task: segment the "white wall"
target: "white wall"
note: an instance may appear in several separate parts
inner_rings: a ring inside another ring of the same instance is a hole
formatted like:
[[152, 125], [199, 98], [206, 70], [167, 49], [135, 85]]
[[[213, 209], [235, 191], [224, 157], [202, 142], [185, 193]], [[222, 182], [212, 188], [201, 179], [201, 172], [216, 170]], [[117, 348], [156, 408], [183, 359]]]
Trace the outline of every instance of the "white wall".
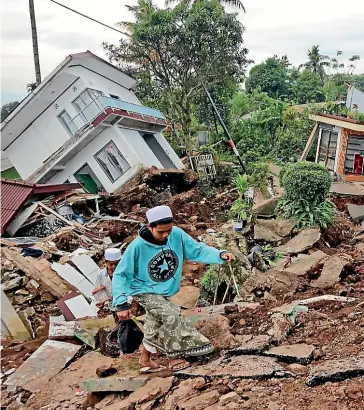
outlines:
[[[133, 176], [141, 164], [134, 150], [127, 140], [116, 126], [107, 128], [103, 131], [66, 164], [66, 170], [61, 171], [54, 175], [47, 183], [64, 183], [67, 179], [71, 182], [77, 182], [74, 174], [86, 163], [88, 164], [107, 192], [113, 192]], [[94, 157], [94, 155], [110, 141], [113, 141], [125, 158], [131, 167], [129, 170], [113, 183], [111, 181], [105, 173]]]
[[353, 109], [353, 105], [355, 104], [358, 106], [357, 111], [360, 113], [364, 113], [364, 92], [363, 92], [359, 90], [354, 87], [352, 87], [348, 89], [346, 103], [347, 108], [352, 109]]
[[[67, 179], [71, 182], [77, 182], [74, 174], [86, 163], [88, 164], [107, 192], [113, 192], [118, 189], [131, 178], [133, 177], [140, 167], [147, 167], [156, 166], [159, 168], [163, 168], [161, 163], [150, 149], [138, 131], [117, 127], [116, 125], [108, 128], [103, 131], [66, 164], [66, 170], [61, 171], [54, 175], [47, 183], [64, 183]], [[113, 183], [109, 179], [94, 157], [94, 155], [112, 140], [129, 164], [131, 168]], [[171, 150], [174, 155], [169, 154], [172, 160], [178, 168], [183, 168], [183, 165], [166, 140], [161, 134], [154, 134], [163, 147], [167, 144], [167, 149]]]
[[22, 178], [26, 179], [42, 165], [44, 161], [62, 146], [71, 136], [70, 134], [60, 121], [58, 116], [63, 110], [67, 111], [71, 118], [78, 114], [71, 102], [84, 90], [85, 85], [80, 78], [77, 82], [68, 89], [45, 111], [10, 145], [6, 152], [10, 160]]
[[65, 68], [67, 72], [80, 77], [84, 80], [85, 88], [90, 88], [98, 90], [103, 92], [107, 95], [112, 94], [118, 96], [121, 100], [137, 104], [141, 104], [137, 97], [133, 92], [102, 76], [81, 66], [73, 66]]

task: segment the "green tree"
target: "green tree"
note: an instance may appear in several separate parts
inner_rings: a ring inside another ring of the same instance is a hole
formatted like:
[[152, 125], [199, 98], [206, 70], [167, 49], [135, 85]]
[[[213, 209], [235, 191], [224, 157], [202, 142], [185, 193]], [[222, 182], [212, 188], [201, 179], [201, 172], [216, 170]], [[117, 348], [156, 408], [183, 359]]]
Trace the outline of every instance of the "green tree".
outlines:
[[320, 77], [318, 75], [307, 69], [305, 69], [299, 76], [296, 83], [292, 88], [295, 103], [301, 104], [321, 102], [325, 100], [325, 96], [324, 95]]
[[14, 101], [3, 105], [2, 107], [1, 105], [1, 123], [19, 104], [19, 102], [18, 101]]
[[261, 92], [267, 93], [270, 97], [277, 98], [288, 97], [290, 93], [289, 84], [289, 78], [286, 59], [280, 59], [276, 56], [269, 58], [264, 62], [253, 67], [250, 71], [249, 76], [246, 80], [245, 87], [248, 93], [251, 93], [255, 90], [260, 89]]
[[[239, 9], [245, 12], [246, 11], [244, 6], [242, 2], [239, 0], [219, 0], [220, 3], [226, 5]], [[178, 2], [178, 4], [184, 4], [188, 6], [190, 6], [199, 1], [201, 0], [166, 0], [166, 5], [169, 5]]]
[[[138, 15], [130, 38], [121, 39], [118, 45], [103, 43], [111, 61], [115, 62], [123, 68], [134, 71], [141, 82], [138, 94], [144, 103], [160, 108], [167, 116], [170, 121], [180, 126], [187, 150], [191, 150], [191, 124], [194, 112], [194, 104], [203, 91], [200, 78], [204, 79], [208, 87], [225, 85], [242, 81], [248, 61], [246, 57], [247, 49], [243, 47], [243, 27], [234, 14], [228, 14], [217, 0], [195, 2], [188, 10], [183, 4], [171, 9], [162, 9], [154, 8]], [[199, 76], [195, 73], [198, 69]]]
[[330, 66], [329, 56], [321, 55], [319, 51], [319, 45], [314, 45], [311, 49], [312, 50], [308, 50], [308, 61], [304, 63], [299, 66], [300, 69], [303, 68], [311, 70], [313, 73], [318, 74], [322, 82], [325, 76], [325, 68]]

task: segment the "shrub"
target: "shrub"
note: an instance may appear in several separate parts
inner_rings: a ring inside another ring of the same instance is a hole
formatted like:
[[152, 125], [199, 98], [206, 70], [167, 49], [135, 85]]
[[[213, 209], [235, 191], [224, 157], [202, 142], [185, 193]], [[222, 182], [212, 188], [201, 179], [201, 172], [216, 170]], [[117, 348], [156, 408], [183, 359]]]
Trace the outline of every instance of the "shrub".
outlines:
[[329, 171], [323, 166], [319, 164], [304, 161], [288, 165], [285, 171], [280, 176], [282, 185], [285, 190], [285, 198], [290, 201], [298, 201], [302, 200], [306, 201], [310, 204], [318, 204], [326, 200], [331, 186], [331, 177]]
[[303, 228], [311, 226], [319, 226], [322, 228], [326, 228], [334, 219], [336, 212], [335, 204], [328, 200], [323, 201], [320, 203], [311, 203], [305, 200], [291, 201], [284, 197], [277, 206], [277, 213], [285, 218], [289, 219], [291, 218], [295, 220], [297, 228]]
[[204, 292], [209, 296], [213, 295], [217, 284], [218, 277], [215, 266], [214, 265], [210, 265], [206, 272], [204, 274], [201, 280], [201, 286]]
[[268, 186], [269, 167], [267, 163], [261, 162], [257, 162], [249, 164], [248, 169], [249, 176], [248, 177], [249, 186], [261, 191], [264, 197], [267, 198], [269, 197]]

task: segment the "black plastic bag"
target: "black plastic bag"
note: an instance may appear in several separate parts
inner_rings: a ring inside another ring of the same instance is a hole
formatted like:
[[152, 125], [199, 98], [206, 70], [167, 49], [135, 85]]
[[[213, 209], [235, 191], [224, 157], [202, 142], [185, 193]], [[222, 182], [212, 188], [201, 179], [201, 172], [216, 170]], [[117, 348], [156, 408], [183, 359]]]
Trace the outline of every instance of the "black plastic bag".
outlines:
[[140, 346], [144, 337], [143, 333], [136, 324], [133, 320], [129, 320], [125, 321], [121, 321], [118, 325], [117, 338], [119, 348], [121, 352], [126, 353], [132, 353], [136, 351]]

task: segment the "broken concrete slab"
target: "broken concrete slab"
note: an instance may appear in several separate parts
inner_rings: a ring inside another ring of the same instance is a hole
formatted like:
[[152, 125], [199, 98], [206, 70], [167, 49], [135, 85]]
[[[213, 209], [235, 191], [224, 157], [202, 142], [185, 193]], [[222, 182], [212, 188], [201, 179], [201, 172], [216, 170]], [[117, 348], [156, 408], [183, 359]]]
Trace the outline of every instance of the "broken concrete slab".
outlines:
[[193, 308], [196, 304], [197, 301], [200, 296], [200, 289], [194, 286], [182, 286], [177, 294], [176, 294], [170, 298], [171, 302], [179, 306], [189, 308]]
[[75, 326], [76, 322], [72, 321], [58, 320], [50, 318], [49, 332], [48, 334], [50, 339], [56, 340], [60, 340], [74, 337], [75, 335]]
[[79, 350], [81, 346], [59, 341], [47, 340], [30, 356], [4, 384], [10, 388], [20, 387], [26, 390], [34, 392], [34, 391], [42, 388], [44, 384], [50, 380], [55, 375], [61, 371]]
[[254, 240], [259, 241], [259, 240], [263, 240], [267, 242], [277, 242], [279, 241], [283, 238], [272, 230], [264, 226], [264, 224], [260, 224], [259, 225], [258, 220], [254, 227]]
[[220, 397], [220, 396], [217, 390], [210, 390], [212, 391], [207, 391], [199, 394], [197, 397], [193, 397], [186, 400], [180, 403], [180, 407], [181, 407], [185, 410], [204, 410], [208, 407], [218, 402]]
[[355, 196], [359, 196], [364, 195], [364, 186], [363, 188], [361, 184], [356, 184], [352, 182], [348, 182], [341, 181], [337, 182], [333, 182], [330, 189], [330, 192], [341, 195]]
[[147, 378], [143, 377], [125, 377], [121, 378], [117, 377], [111, 377], [107, 378], [91, 379], [81, 381], [80, 385], [81, 389], [87, 392], [93, 393], [104, 392], [120, 392], [124, 391], [129, 392], [133, 392], [139, 389], [144, 386], [147, 382]]
[[261, 231], [268, 230], [278, 237], [282, 238], [290, 235], [292, 231], [295, 226], [295, 220], [286, 219], [288, 220], [278, 218], [276, 219], [257, 219], [254, 227], [259, 227]]
[[195, 396], [199, 393], [196, 387], [205, 384], [205, 379], [201, 377], [196, 377], [198, 378], [184, 380], [180, 383], [178, 387], [168, 394], [164, 406], [164, 410], [175, 410], [178, 405], [182, 404], [185, 400]]
[[340, 281], [340, 276], [343, 269], [348, 264], [348, 260], [344, 260], [338, 256], [334, 255], [327, 260], [324, 264], [322, 271], [318, 279], [311, 282], [311, 286], [316, 288], [327, 289], [332, 287]]
[[280, 246], [276, 250], [287, 253], [294, 254], [298, 254], [303, 252], [308, 249], [312, 248], [315, 243], [318, 242], [321, 236], [320, 230], [315, 228], [308, 228], [300, 231], [298, 235], [293, 238], [285, 244]]
[[250, 335], [235, 335], [235, 338], [241, 346], [232, 349], [228, 349], [228, 353], [241, 354], [257, 354], [262, 352], [269, 347], [272, 337], [268, 335], [256, 335], [258, 336]]
[[274, 358], [250, 355], [222, 357], [205, 365], [190, 368], [177, 373], [179, 374], [191, 377], [202, 376], [200, 377], [217, 378], [226, 376], [228, 377], [246, 379], [246, 378], [257, 379], [272, 377], [289, 377], [291, 374], [284, 369]]
[[351, 218], [356, 222], [362, 222], [364, 219], [364, 205], [362, 205], [348, 204], [348, 211], [350, 215]]
[[315, 346], [302, 343], [298, 344], [284, 345], [273, 347], [263, 353], [268, 356], [275, 357], [279, 360], [289, 363], [295, 363], [306, 364], [310, 362], [313, 357], [313, 353], [315, 349]]
[[331, 382], [344, 380], [349, 378], [356, 377], [364, 375], [364, 355], [354, 357], [350, 357], [342, 359], [326, 360], [325, 362], [321, 363], [314, 364], [309, 367], [309, 375], [306, 381], [307, 385], [312, 386], [310, 387], [330, 381]]
[[149, 381], [142, 387], [132, 393], [125, 399], [120, 402], [117, 402], [108, 407], [107, 406], [107, 410], [128, 410], [134, 406], [138, 404], [139, 405], [150, 401], [155, 400], [167, 394], [172, 386], [173, 381], [173, 377], [164, 378], [158, 377]]
[[300, 254], [290, 260], [292, 262], [285, 267], [287, 261], [283, 260], [278, 265], [269, 270], [268, 273], [275, 274], [279, 273], [282, 274], [290, 274], [296, 276], [303, 276], [312, 270], [316, 266], [324, 262], [329, 256], [320, 250], [318, 250], [308, 255], [304, 254]]

